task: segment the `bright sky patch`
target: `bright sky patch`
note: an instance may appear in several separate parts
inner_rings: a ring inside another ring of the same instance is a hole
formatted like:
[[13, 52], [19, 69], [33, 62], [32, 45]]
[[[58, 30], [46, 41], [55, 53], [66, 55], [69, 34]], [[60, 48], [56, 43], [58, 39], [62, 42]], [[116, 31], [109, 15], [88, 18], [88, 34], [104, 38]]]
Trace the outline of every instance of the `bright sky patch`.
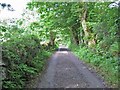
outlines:
[[13, 18], [20, 18], [22, 13], [23, 13], [23, 11], [26, 7], [27, 2], [31, 1], [29, 0], [0, 0], [0, 3], [12, 4], [11, 5], [13, 9], [14, 7], [15, 11], [9, 11], [6, 9], [0, 9], [0, 19], [4, 19]]

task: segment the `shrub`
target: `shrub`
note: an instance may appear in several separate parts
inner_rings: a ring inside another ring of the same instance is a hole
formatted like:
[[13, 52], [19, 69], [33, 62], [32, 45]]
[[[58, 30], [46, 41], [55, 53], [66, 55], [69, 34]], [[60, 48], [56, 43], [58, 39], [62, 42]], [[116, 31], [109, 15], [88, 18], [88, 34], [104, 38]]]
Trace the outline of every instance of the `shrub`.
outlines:
[[8, 77], [3, 80], [3, 88], [23, 88], [25, 86], [26, 82], [33, 78], [36, 74], [43, 70], [43, 68], [45, 64], [45, 59], [50, 55], [49, 51], [45, 52], [43, 48], [40, 44], [40, 41], [37, 36], [29, 34], [26, 35], [22, 35], [21, 37], [17, 38], [12, 38], [6, 42], [5, 42], [2, 44], [3, 50], [2, 58], [4, 63], [7, 65], [6, 70], [6, 77]]

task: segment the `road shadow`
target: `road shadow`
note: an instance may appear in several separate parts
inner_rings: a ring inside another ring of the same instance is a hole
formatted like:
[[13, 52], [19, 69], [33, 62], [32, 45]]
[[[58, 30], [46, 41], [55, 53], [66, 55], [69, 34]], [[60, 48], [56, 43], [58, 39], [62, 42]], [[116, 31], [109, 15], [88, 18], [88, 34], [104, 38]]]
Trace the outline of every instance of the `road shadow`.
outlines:
[[58, 48], [54, 51], [72, 51], [70, 49], [66, 48]]

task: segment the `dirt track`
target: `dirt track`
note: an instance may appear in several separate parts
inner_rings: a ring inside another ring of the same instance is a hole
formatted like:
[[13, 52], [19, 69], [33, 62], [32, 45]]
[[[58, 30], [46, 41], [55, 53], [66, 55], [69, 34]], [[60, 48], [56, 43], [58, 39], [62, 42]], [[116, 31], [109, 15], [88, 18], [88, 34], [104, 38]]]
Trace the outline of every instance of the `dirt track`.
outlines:
[[98, 78], [95, 74], [90, 71], [89, 70], [83, 63], [82, 61], [78, 60], [79, 59], [75, 56], [69, 51], [57, 51], [51, 58], [49, 61], [48, 67], [47, 67], [46, 71], [42, 77], [39, 81], [37, 87], [38, 88], [105, 88], [105, 86], [103, 84], [102, 80], [98, 79]]

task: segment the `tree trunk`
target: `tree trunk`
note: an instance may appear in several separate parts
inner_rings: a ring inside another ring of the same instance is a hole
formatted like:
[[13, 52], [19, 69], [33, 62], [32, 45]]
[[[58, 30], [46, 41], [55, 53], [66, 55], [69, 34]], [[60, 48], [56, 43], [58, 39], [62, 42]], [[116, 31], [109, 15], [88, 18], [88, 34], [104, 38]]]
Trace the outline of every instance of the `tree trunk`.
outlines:
[[[84, 36], [86, 39], [89, 35], [88, 28], [87, 29], [86, 19], [87, 9], [85, 9], [82, 16], [81, 21], [82, 27], [84, 32]], [[86, 40], [84, 40], [84, 43], [87, 44], [89, 42]]]
[[55, 36], [54, 32], [50, 31], [50, 43], [53, 47], [55, 45], [54, 40], [55, 42]]
[[78, 45], [79, 44], [78, 35], [75, 29], [73, 28], [75, 27], [71, 27], [70, 31], [71, 35], [71, 42], [75, 44], [76, 45]]
[[88, 8], [84, 7], [83, 16], [82, 14], [81, 22], [84, 34], [84, 38], [86, 38], [84, 41], [84, 43], [88, 45], [88, 46], [92, 46], [96, 44], [94, 37], [93, 39], [92, 39], [87, 38], [92, 36], [90, 36], [91, 34], [90, 35], [91, 31], [90, 33], [89, 28], [87, 25], [86, 20], [87, 16], [86, 18], [87, 13], [87, 9]]

